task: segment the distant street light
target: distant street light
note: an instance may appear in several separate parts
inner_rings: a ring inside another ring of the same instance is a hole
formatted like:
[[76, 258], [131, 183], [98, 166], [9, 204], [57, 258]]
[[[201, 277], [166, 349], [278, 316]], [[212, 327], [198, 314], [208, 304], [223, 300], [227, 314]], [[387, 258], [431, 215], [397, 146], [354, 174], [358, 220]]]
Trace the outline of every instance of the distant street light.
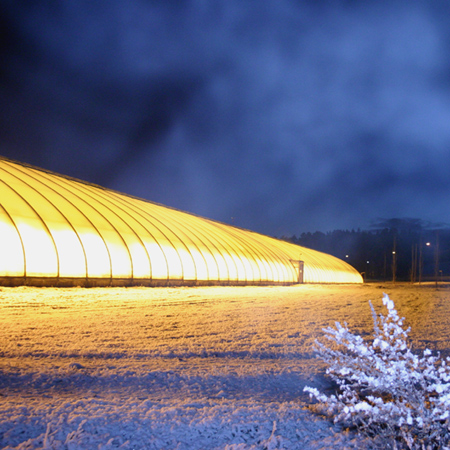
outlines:
[[393, 244], [392, 259], [392, 281], [395, 285], [396, 277], [397, 264], [396, 253], [396, 236], [394, 236]]
[[[438, 285], [439, 275], [441, 275], [441, 280], [442, 278], [442, 272], [439, 268], [439, 231], [436, 231], [435, 234], [436, 235], [434, 247], [434, 276], [436, 288]], [[426, 246], [430, 247], [432, 246], [430, 242], [426, 242]]]

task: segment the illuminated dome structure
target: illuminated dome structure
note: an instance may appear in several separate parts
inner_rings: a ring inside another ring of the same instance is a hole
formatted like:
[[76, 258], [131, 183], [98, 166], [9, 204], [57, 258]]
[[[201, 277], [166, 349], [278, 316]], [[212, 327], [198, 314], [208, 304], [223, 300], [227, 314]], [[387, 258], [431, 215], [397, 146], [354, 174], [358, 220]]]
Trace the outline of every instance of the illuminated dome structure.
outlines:
[[122, 286], [223, 285], [248, 285], [311, 283], [361, 283], [362, 279], [359, 273], [348, 264], [332, 256], [256, 233], [200, 217], [64, 176], [0, 157], [0, 285], [7, 286], [27, 285], [48, 286]]

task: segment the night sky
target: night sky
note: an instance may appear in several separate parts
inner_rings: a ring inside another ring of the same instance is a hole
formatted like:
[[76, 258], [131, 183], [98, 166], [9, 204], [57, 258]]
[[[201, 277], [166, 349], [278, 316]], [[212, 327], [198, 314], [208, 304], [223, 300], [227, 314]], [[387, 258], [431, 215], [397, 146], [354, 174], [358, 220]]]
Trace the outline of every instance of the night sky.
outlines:
[[263, 0], [170, 0], [36, 1], [0, 0], [0, 154], [187, 211], [275, 236], [298, 234], [304, 231], [365, 228], [381, 218], [418, 218], [436, 223], [450, 223], [450, 2], [444, 0], [415, 1]]

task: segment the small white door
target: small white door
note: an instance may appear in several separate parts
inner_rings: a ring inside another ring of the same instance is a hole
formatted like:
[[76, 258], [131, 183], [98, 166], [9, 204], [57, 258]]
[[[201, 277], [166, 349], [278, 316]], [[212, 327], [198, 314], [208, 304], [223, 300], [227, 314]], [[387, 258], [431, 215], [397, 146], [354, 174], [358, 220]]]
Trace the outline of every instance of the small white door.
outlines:
[[298, 260], [291, 260], [292, 263], [294, 267], [298, 272], [298, 282], [299, 284], [303, 284], [304, 282], [304, 261]]

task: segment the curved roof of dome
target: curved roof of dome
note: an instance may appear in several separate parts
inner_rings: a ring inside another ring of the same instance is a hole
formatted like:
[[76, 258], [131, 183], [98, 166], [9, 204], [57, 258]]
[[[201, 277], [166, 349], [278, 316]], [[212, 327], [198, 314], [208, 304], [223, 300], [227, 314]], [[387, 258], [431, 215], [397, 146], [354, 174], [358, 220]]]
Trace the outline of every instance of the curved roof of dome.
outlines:
[[31, 166], [0, 157], [0, 285], [67, 285], [94, 286], [231, 284], [291, 284], [299, 282], [316, 283], [362, 283], [361, 275], [352, 267], [338, 258], [263, 235], [200, 217]]

